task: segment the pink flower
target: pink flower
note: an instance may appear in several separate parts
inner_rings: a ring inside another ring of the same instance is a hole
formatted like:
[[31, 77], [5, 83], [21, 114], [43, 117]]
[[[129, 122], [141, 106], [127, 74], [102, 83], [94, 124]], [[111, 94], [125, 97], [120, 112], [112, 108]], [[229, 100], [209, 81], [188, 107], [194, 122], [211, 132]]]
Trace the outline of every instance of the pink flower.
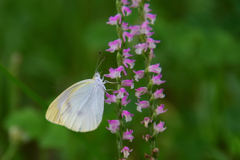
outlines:
[[147, 41], [149, 48], [153, 49], [156, 48], [156, 44], [154, 43], [159, 43], [162, 41], [158, 40], [154, 40], [151, 38], [147, 38]]
[[147, 92], [147, 87], [139, 87], [138, 89], [134, 89], [136, 90], [135, 95], [137, 98], [141, 98], [139, 97]]
[[107, 120], [109, 123], [109, 128], [107, 127], [105, 127], [113, 133], [116, 133], [117, 128], [119, 130], [120, 121], [118, 120]]
[[123, 49], [123, 56], [126, 58], [133, 56], [132, 54], [129, 54], [130, 48], [126, 49]]
[[156, 19], [156, 14], [146, 13], [145, 15], [145, 19], [149, 19], [151, 22], [151, 24], [155, 24], [154, 23]]
[[118, 39], [112, 42], [109, 42], [108, 45], [110, 48], [108, 49], [105, 50], [108, 51], [112, 53], [116, 50], [119, 50], [117, 49], [121, 48], [122, 41], [120, 40], [122, 39]]
[[125, 88], [121, 88], [117, 91], [112, 92], [114, 93], [118, 93], [117, 96], [117, 98], [121, 98], [120, 99], [124, 97], [124, 94], [129, 95], [127, 91], [126, 92]]
[[116, 103], [117, 100], [115, 95], [111, 95], [106, 92], [106, 97], [109, 98], [104, 101], [109, 104], [114, 103]]
[[145, 136], [143, 134], [143, 139], [144, 139], [148, 142], [149, 139], [153, 137], [148, 134]]
[[141, 33], [139, 32], [141, 27], [138, 25], [134, 25], [136, 26], [129, 26], [130, 31], [131, 29], [130, 34], [134, 36], [134, 35], [138, 35]]
[[141, 26], [140, 34], [141, 32], [141, 34], [145, 34], [146, 36], [150, 36], [154, 34], [154, 32], [149, 32], [153, 29], [148, 25], [150, 23], [148, 21], [144, 21]]
[[124, 74], [127, 75], [125, 69], [124, 71], [124, 67], [123, 66], [119, 66], [119, 67], [115, 69], [111, 68], [110, 67], [109, 71], [111, 73], [103, 75], [106, 77], [110, 77], [112, 79], [119, 77], [120, 79], [122, 70]]
[[134, 77], [137, 82], [139, 81], [139, 79], [143, 78], [144, 74], [144, 70], [141, 70], [137, 71], [133, 70], [133, 71], [136, 75]]
[[164, 104], [161, 104], [159, 107], [158, 105], [155, 111], [157, 115], [158, 115], [167, 111], [167, 108], [166, 110], [162, 110], [164, 109]]
[[125, 31], [123, 33], [123, 39], [125, 43], [126, 41], [126, 35], [128, 38], [128, 42], [131, 42], [133, 38], [133, 37], [134, 36], [129, 33]]
[[127, 128], [127, 131], [123, 133], [123, 139], [129, 139], [131, 143], [133, 141], [131, 140], [135, 137], [133, 136], [132, 135], [133, 131], [131, 129], [129, 132]]
[[160, 121], [160, 123], [158, 125], [154, 124], [154, 128], [157, 133], [162, 132], [167, 128], [165, 127], [164, 126], [164, 122]]
[[162, 74], [159, 74], [156, 76], [153, 75], [152, 79], [151, 79], [154, 85], [155, 84], [159, 85], [166, 82], [165, 81], [160, 80], [162, 76]]
[[131, 3], [127, 1], [129, 0], [121, 0], [122, 4], [126, 5], [129, 4]]
[[123, 80], [122, 82], [122, 86], [131, 86], [131, 90], [132, 89], [134, 88], [134, 84], [133, 81], [135, 80], [131, 79], [133, 80]]
[[[132, 69], [134, 67], [135, 63], [136, 60], [133, 60], [125, 58], [123, 59], [123, 63], [127, 69], [129, 64], [130, 65], [130, 69]], [[128, 64], [128, 65], [127, 66], [127, 64]]]
[[161, 88], [160, 90], [157, 90], [153, 93], [154, 99], [160, 98], [164, 98], [166, 96], [163, 94], [163, 90], [165, 90]]
[[144, 108], [148, 108], [149, 106], [149, 102], [147, 101], [139, 101], [139, 98], [138, 101], [140, 103], [136, 103], [137, 105], [137, 109], [140, 113], [141, 112], [143, 111], [140, 109]]
[[146, 4], [148, 3], [144, 4], [144, 12], [146, 13], [151, 12], [151, 9], [149, 8], [150, 4]]
[[123, 106], [126, 106], [131, 100], [131, 98], [128, 102], [127, 99], [128, 97], [126, 95], [122, 98], [121, 102]]
[[124, 30], [128, 30], [128, 23], [122, 22], [122, 29]]
[[132, 114], [128, 111], [124, 110], [122, 112], [122, 117], [125, 116], [126, 122], [128, 122], [132, 120], [132, 116], [134, 116], [134, 114]]
[[140, 43], [138, 44], [133, 47], [137, 49], [135, 49], [136, 54], [140, 55], [142, 52], [142, 51], [146, 51], [148, 46], [146, 43]]
[[148, 67], [148, 71], [151, 72], [155, 73], [160, 74], [160, 73], [162, 69], [162, 68], [158, 66], [161, 64], [157, 63], [159, 64], [151, 65]]
[[[127, 16], [131, 14], [132, 11], [127, 7], [123, 5], [121, 11], [122, 9], [122, 14], [125, 16]], [[126, 11], [126, 15], [125, 14]]]
[[121, 14], [118, 13], [117, 15], [113, 16], [112, 15], [109, 19], [109, 22], [106, 23], [112, 25], [117, 25], [117, 23], [121, 24]]
[[151, 123], [152, 121], [149, 117], [145, 117], [143, 121], [140, 123], [144, 123], [144, 125], [147, 129], [148, 127], [148, 123]]
[[121, 151], [121, 153], [125, 154], [124, 155], [124, 158], [128, 158], [129, 154], [130, 151], [131, 153], [133, 149], [130, 150], [126, 145]]
[[128, 6], [132, 8], [137, 8], [139, 5], [140, 0], [132, 0], [132, 5]]

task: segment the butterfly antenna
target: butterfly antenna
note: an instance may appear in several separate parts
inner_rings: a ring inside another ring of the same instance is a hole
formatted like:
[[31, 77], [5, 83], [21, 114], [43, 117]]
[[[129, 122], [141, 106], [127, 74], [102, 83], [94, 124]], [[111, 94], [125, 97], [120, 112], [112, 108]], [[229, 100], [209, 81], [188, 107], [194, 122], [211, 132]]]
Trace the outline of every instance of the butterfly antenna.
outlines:
[[99, 61], [100, 53], [101, 55], [101, 51], [100, 49], [97, 61], [95, 68], [95, 73], [97, 70], [97, 66]]
[[105, 58], [106, 57], [103, 58], [101, 62], [100, 62], [98, 66], [97, 65], [99, 61], [100, 53], [101, 55], [101, 50], [100, 50], [97, 62], [95, 72], [96, 74], [97, 70]]
[[98, 67], [97, 66], [95, 73], [99, 67], [104, 60], [105, 58], [105, 56], [99, 64]]

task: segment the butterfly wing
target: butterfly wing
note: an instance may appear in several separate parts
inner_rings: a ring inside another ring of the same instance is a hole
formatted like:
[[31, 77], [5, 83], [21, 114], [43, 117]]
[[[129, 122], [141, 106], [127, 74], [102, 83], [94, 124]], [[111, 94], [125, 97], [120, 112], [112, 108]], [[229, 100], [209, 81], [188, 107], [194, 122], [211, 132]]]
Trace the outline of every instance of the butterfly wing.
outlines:
[[102, 119], [104, 104], [104, 85], [97, 86], [92, 78], [87, 80], [81, 81], [73, 85], [67, 89], [52, 102], [49, 107], [46, 114], [46, 119], [54, 123], [59, 124], [65, 126], [70, 129], [79, 132], [85, 132], [93, 130], [97, 128], [100, 123]]

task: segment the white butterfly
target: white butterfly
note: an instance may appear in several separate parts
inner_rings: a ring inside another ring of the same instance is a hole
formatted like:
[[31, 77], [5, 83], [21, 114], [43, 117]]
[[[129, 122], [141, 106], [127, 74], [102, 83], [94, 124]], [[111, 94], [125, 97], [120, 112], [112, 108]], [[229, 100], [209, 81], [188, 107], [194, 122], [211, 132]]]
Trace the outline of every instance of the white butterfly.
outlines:
[[46, 115], [46, 119], [54, 123], [62, 125], [74, 131], [79, 132], [86, 132], [94, 130], [97, 128], [102, 120], [102, 118], [104, 107], [104, 94], [106, 89], [104, 85], [103, 79], [100, 78], [100, 75], [97, 71], [94, 75], [93, 79], [89, 79], [78, 82], [71, 86], [67, 89], [54, 100], [50, 105], [47, 111]]

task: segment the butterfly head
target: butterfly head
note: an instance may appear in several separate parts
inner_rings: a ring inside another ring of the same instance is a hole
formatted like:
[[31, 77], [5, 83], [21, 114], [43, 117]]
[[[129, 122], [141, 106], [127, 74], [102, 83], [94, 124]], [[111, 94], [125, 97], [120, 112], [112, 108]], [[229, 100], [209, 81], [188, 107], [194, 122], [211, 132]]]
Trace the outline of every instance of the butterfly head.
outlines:
[[93, 77], [93, 79], [100, 79], [101, 77], [100, 78], [100, 73], [98, 72], [96, 72]]

